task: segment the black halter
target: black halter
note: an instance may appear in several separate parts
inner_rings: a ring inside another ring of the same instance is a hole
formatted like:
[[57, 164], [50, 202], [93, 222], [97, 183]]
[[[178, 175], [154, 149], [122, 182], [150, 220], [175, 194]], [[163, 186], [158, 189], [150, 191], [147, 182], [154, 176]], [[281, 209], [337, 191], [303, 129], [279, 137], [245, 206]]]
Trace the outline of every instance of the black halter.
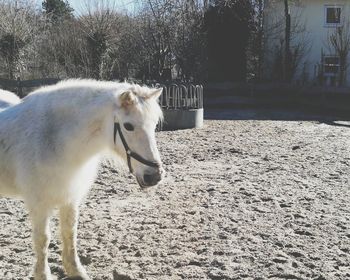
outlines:
[[116, 138], [118, 131], [121, 140], [125, 149], [127, 157], [127, 161], [130, 173], [133, 173], [133, 170], [131, 164], [131, 158], [133, 158], [138, 161], [146, 165], [151, 167], [158, 168], [160, 167], [160, 164], [158, 162], [152, 161], [147, 160], [143, 158], [143, 157], [136, 153], [131, 150], [130, 149], [122, 133], [119, 123], [114, 123], [114, 142], [116, 145]]

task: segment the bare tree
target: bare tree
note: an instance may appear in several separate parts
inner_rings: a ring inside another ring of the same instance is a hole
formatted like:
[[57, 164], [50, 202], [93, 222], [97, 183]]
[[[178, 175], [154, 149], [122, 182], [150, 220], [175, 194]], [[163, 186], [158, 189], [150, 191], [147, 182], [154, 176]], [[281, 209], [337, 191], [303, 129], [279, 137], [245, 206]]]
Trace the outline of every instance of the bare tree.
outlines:
[[38, 59], [40, 63], [41, 76], [50, 76], [66, 78], [67, 77], [91, 77], [90, 69], [88, 63], [89, 57], [86, 44], [80, 28], [79, 21], [75, 19], [71, 19], [60, 23], [58, 26], [50, 26], [45, 29], [43, 36], [40, 41], [40, 47], [38, 50]]
[[139, 30], [139, 34], [147, 60], [145, 67], [146, 72], [148, 72], [146, 78], [158, 80], [163, 76], [164, 69], [171, 67], [172, 62], [171, 51], [171, 43], [174, 25], [171, 19], [175, 6], [175, 2], [168, 0], [147, 0], [142, 8], [142, 10], [138, 16]]
[[[79, 15], [71, 9], [67, 0], [57, 0], [43, 1], [43, 11], [38, 11], [35, 7], [36, 0], [0, 0], [0, 69], [3, 75], [12, 79], [19, 75], [33, 78], [46, 76], [67, 77], [92, 77], [98, 79], [119, 79], [135, 77], [145, 79], [165, 80], [171, 78], [173, 74], [178, 78], [186, 80], [201, 80], [207, 76], [207, 38], [203, 27], [205, 10], [212, 5], [213, 1], [201, 0], [150, 0], [139, 2], [139, 8], [131, 15], [123, 14], [119, 11], [118, 0], [83, 0], [83, 13]], [[237, 1], [220, 1], [225, 5], [230, 5]]]
[[251, 26], [251, 30], [250, 35], [247, 52], [247, 81], [253, 80], [258, 81], [262, 79], [262, 70], [264, 54], [264, 14], [265, 0], [252, 0], [252, 5], [254, 12]]
[[270, 44], [270, 50], [271, 54], [274, 58], [272, 68], [274, 78], [281, 81], [290, 82], [294, 79], [297, 72], [303, 64], [304, 61], [307, 54], [310, 50], [310, 45], [309, 34], [306, 28], [305, 20], [303, 17], [303, 11], [302, 7], [298, 6], [298, 2], [289, 0], [283, 0], [283, 2], [277, 0], [273, 1], [270, 1], [270, 10], [276, 9], [275, 5], [282, 5], [283, 9], [283, 15], [278, 15], [274, 18], [270, 18], [268, 28], [265, 32], [265, 42], [269, 43], [273, 42], [274, 46]]
[[120, 30], [120, 20], [121, 16], [117, 13], [115, 2], [102, 0], [103, 1], [91, 1], [85, 0], [85, 6], [86, 14], [80, 16], [79, 19], [82, 31], [84, 34], [89, 55], [89, 65], [92, 77], [98, 79], [103, 77], [102, 71], [101, 73], [104, 57], [104, 56], [109, 49], [113, 48], [113, 45], [118, 41]]
[[110, 43], [103, 57], [101, 68], [101, 74], [104, 79], [117, 79], [121, 80], [135, 78], [143, 64], [142, 62], [144, 58], [143, 55], [141, 38], [138, 35], [138, 27], [134, 18], [126, 15], [119, 15], [118, 32], [118, 36], [114, 38], [113, 42]]
[[141, 38], [143, 52], [145, 56], [143, 69], [147, 73], [146, 78], [151, 79], [167, 79], [171, 78], [171, 73], [176, 71], [179, 78], [186, 79], [198, 79], [202, 74], [201, 65], [205, 65], [199, 61], [205, 62], [205, 36], [203, 30], [204, 6], [203, 1], [197, 0], [149, 0], [143, 4], [141, 11], [137, 16], [139, 37]]
[[33, 4], [31, 1], [0, 1], [0, 53], [3, 60], [4, 71], [5, 71], [8, 78], [12, 79], [26, 67], [26, 54], [36, 28], [35, 20], [36, 16]]
[[284, 0], [284, 6], [285, 26], [285, 46], [283, 64], [283, 77], [286, 82], [290, 82], [290, 81], [292, 77], [291, 72], [292, 68], [290, 64], [291, 62], [291, 51], [290, 47], [291, 39], [291, 17], [289, 5], [289, 1], [288, 0]]
[[326, 46], [330, 54], [337, 56], [339, 59], [339, 72], [337, 76], [338, 84], [341, 86], [346, 83], [347, 70], [349, 66], [348, 59], [349, 54], [350, 50], [350, 20], [343, 18], [341, 25], [335, 27], [334, 31], [329, 34], [327, 39]]
[[171, 21], [176, 23], [173, 30], [174, 34], [171, 43], [171, 48], [174, 59], [175, 58], [174, 62], [176, 65], [178, 79], [189, 80], [193, 79], [198, 80], [203, 79], [205, 76], [204, 70], [206, 66], [206, 36], [204, 30], [204, 24], [203, 20], [205, 11], [201, 1], [178, 1], [176, 7], [177, 13], [174, 14]]

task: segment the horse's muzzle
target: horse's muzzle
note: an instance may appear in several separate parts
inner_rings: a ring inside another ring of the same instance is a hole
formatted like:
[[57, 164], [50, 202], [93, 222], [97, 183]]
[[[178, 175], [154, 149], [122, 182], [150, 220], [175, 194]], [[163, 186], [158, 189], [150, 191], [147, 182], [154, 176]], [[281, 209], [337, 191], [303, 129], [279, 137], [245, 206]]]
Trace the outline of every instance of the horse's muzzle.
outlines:
[[165, 171], [164, 170], [163, 168], [160, 168], [155, 171], [157, 172], [149, 173], [145, 173], [142, 178], [136, 176], [137, 181], [141, 188], [145, 188], [157, 185], [162, 179], [164, 176]]

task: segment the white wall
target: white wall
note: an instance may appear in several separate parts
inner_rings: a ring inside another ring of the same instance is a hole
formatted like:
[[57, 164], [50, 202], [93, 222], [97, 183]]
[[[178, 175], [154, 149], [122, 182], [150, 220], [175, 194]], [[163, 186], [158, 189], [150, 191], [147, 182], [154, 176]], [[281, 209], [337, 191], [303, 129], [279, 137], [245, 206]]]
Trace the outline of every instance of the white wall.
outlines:
[[[325, 24], [325, 5], [331, 4], [344, 5], [343, 14], [350, 18], [350, 0], [301, 0], [295, 5], [291, 6], [292, 24], [297, 20], [301, 25], [305, 27], [305, 32], [300, 33], [294, 40], [307, 42], [309, 49], [300, 65], [295, 78], [296, 82], [300, 82], [305, 76], [311, 83], [315, 78], [315, 66], [321, 62], [321, 55], [322, 49], [325, 54], [330, 54], [327, 45], [327, 39], [330, 33], [334, 31], [335, 27], [327, 27]], [[275, 46], [279, 44], [280, 38], [284, 37], [284, 6], [282, 0], [268, 2], [265, 12], [264, 26], [265, 32], [265, 53], [264, 70], [265, 78], [271, 78], [271, 72], [276, 54], [276, 50]], [[350, 71], [348, 71], [348, 85], [350, 85]], [[303, 75], [304, 72], [307, 76]]]

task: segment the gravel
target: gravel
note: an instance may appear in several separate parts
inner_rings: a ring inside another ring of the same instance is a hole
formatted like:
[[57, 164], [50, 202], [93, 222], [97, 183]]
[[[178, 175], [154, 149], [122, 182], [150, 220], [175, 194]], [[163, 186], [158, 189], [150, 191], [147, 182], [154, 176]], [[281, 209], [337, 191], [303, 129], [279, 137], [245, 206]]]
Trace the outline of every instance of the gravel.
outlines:
[[[136, 279], [164, 280], [181, 279], [256, 279], [290, 279], [339, 280], [350, 279], [350, 122], [331, 120], [317, 117], [307, 118], [291, 116], [287, 114], [245, 111], [237, 112], [212, 112], [207, 113], [208, 118], [218, 120], [206, 120], [203, 129], [157, 132], [158, 143], [167, 174], [163, 182], [157, 187], [142, 191], [126, 169], [115, 168], [106, 163], [102, 165], [97, 180], [81, 208], [78, 238], [79, 252], [82, 262], [93, 279], [131, 280]], [[34, 261], [34, 255], [31, 248], [31, 232], [27, 213], [21, 201], [1, 198], [0, 206], [0, 279], [29, 279]], [[52, 236], [49, 261], [52, 272], [59, 280], [65, 277], [60, 257], [61, 248], [57, 226], [57, 217], [52, 220]]]

